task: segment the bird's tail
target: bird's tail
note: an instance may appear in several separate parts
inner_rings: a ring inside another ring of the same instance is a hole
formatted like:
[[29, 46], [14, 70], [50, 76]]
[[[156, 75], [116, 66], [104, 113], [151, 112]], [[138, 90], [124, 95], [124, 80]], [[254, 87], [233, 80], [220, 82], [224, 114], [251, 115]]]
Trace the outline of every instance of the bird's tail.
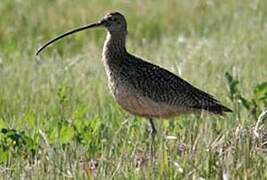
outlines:
[[215, 104], [210, 106], [201, 107], [201, 109], [203, 109], [214, 114], [221, 115], [223, 115], [228, 112], [233, 112], [231, 109], [223, 105], [219, 104]]

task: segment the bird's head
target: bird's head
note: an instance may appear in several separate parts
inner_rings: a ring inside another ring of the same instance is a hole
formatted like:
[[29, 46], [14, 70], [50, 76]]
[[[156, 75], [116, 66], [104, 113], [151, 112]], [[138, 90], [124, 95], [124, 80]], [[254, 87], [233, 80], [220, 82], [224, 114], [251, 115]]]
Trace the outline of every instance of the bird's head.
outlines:
[[127, 35], [127, 23], [125, 18], [121, 13], [117, 12], [112, 12], [105, 15], [100, 22], [111, 34], [118, 33], [126, 33]]
[[49, 41], [43, 45], [37, 50], [36, 55], [37, 55], [42, 51], [48, 46], [56, 41], [57, 41], [67, 36], [77, 32], [92, 28], [100, 27], [104, 27], [108, 30], [110, 34], [125, 35], [127, 34], [127, 23], [125, 18], [121, 13], [117, 12], [112, 12], [107, 14], [100, 20], [100, 21], [86, 25], [82, 26], [66, 32], [53, 39]]

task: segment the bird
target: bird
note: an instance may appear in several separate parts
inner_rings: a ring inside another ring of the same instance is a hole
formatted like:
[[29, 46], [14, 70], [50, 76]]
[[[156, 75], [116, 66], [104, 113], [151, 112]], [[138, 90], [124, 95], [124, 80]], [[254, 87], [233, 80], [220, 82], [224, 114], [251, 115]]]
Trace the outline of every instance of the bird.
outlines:
[[162, 119], [167, 118], [172, 118], [180, 115], [200, 113], [204, 111], [217, 115], [223, 115], [227, 112], [232, 112], [231, 109], [223, 105], [213, 96], [199, 89], [170, 71], [132, 54], [126, 49], [126, 43], [128, 31], [126, 17], [121, 13], [116, 11], [108, 13], [102, 18], [99, 21], [82, 26], [66, 32], [47, 42], [37, 50], [36, 55], [40, 54], [46, 47], [68, 35], [91, 28], [103, 28], [107, 30], [107, 34], [102, 53], [102, 61], [104, 65], [110, 91], [115, 100], [123, 109], [132, 114], [138, 116], [148, 119], [150, 123], [151, 129], [152, 144], [153, 144], [157, 131], [154, 124], [154, 119], [158, 118]]

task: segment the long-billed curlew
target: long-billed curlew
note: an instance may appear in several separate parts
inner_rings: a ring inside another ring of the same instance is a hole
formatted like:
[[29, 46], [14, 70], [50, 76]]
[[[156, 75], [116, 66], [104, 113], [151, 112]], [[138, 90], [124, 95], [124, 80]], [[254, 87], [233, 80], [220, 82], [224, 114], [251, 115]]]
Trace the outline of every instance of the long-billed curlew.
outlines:
[[66, 36], [76, 32], [95, 27], [104, 27], [108, 31], [105, 43], [103, 49], [102, 58], [108, 79], [109, 87], [115, 99], [121, 107], [132, 114], [148, 118], [151, 125], [152, 144], [154, 141], [156, 130], [152, 118], [168, 118], [184, 114], [201, 112], [203, 110], [210, 112], [214, 114], [222, 115], [226, 112], [231, 112], [230, 109], [220, 104], [220, 102], [210, 95], [198, 89], [176, 75], [156, 65], [150, 63], [129, 53], [126, 48], [127, 24], [125, 17], [120, 12], [113, 12], [107, 14], [98, 22], [83, 26], [67, 32], [49, 41], [37, 50], [37, 55], [50, 44]]

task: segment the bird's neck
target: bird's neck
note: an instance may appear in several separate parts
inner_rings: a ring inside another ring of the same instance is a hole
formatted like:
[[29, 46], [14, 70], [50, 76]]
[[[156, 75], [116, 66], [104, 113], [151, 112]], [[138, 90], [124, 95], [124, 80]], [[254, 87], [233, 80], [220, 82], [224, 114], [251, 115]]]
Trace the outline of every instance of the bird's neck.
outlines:
[[126, 45], [126, 34], [121, 34], [112, 33], [112, 34], [108, 32], [106, 38], [106, 39], [103, 50], [103, 57], [106, 58], [117, 59], [127, 54]]

